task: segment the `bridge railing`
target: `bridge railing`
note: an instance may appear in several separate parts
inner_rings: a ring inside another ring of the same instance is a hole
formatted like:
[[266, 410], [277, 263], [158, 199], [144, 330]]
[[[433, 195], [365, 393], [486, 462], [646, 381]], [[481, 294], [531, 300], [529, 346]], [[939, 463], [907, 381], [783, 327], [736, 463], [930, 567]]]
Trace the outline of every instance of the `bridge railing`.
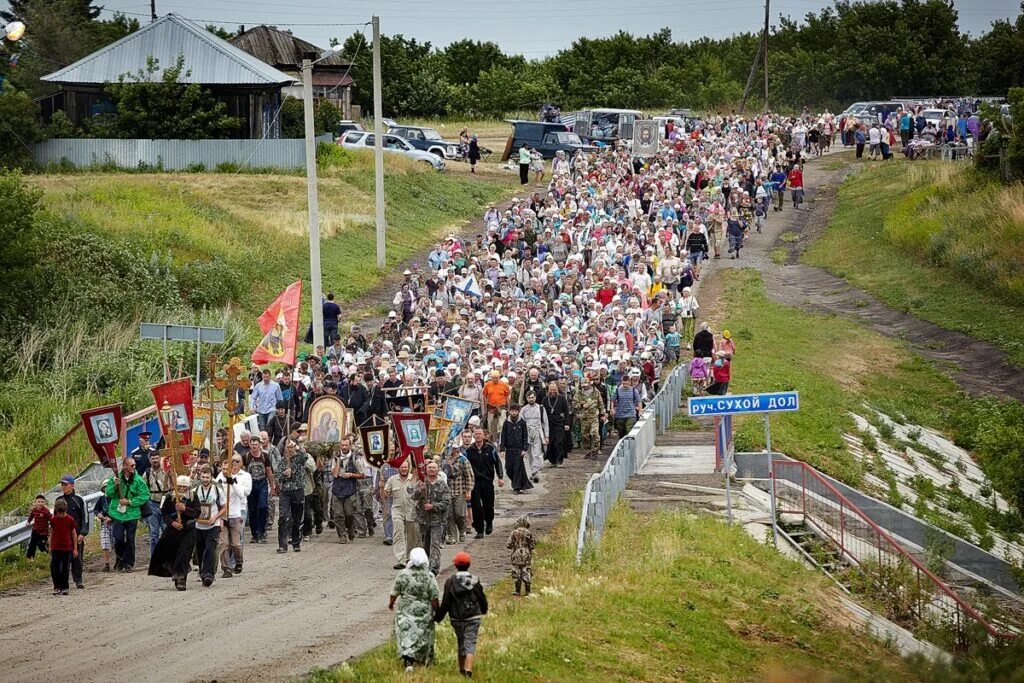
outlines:
[[628, 484], [630, 477], [642, 468], [653, 450], [657, 434], [665, 432], [673, 417], [678, 413], [683, 392], [688, 378], [687, 365], [681, 362], [666, 378], [661, 388], [641, 414], [640, 418], [628, 434], [617, 443], [600, 473], [594, 474], [585, 486], [578, 530], [576, 560], [581, 562], [586, 543], [598, 541], [602, 535], [609, 515], [619, 496]]
[[848, 499], [814, 468], [802, 462], [776, 459], [773, 464], [775, 474], [772, 485], [778, 515], [801, 515], [805, 521], [830, 542], [872, 585], [883, 598], [890, 619], [904, 625], [915, 624], [920, 620], [948, 625], [955, 633], [955, 647], [965, 649], [969, 646], [968, 626], [975, 623], [993, 639], [1014, 639], [1017, 634], [999, 629], [965, 598], [927, 567]]

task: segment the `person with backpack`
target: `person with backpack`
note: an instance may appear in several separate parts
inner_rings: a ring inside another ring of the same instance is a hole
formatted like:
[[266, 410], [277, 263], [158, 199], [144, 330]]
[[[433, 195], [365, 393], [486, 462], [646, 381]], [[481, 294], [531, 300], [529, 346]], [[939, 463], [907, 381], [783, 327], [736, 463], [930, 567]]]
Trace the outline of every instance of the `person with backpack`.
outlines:
[[367, 535], [366, 519], [362, 512], [357, 481], [367, 477], [367, 465], [364, 458], [352, 448], [352, 437], [347, 435], [341, 438], [339, 454], [331, 460], [331, 474], [333, 478], [331, 489], [333, 498], [331, 507], [335, 529], [341, 544], [346, 544], [355, 539], [357, 535], [361, 538]]
[[459, 670], [461, 675], [472, 679], [478, 634], [482, 617], [488, 613], [488, 602], [481, 583], [478, 577], [469, 572], [472, 557], [467, 552], [461, 551], [452, 559], [457, 572], [445, 581], [441, 602], [434, 615], [434, 622], [441, 623], [447, 615], [457, 638]]

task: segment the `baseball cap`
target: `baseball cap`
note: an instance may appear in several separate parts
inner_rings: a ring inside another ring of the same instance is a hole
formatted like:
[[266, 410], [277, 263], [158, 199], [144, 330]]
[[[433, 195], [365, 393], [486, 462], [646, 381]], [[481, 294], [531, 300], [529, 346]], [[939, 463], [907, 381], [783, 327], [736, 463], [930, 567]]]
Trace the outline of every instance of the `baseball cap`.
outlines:
[[60, 483], [73, 484], [75, 483], [75, 477], [69, 474], [65, 474], [60, 478]]
[[468, 567], [471, 563], [472, 559], [468, 552], [460, 551], [454, 556], [453, 560], [453, 564], [458, 567]]

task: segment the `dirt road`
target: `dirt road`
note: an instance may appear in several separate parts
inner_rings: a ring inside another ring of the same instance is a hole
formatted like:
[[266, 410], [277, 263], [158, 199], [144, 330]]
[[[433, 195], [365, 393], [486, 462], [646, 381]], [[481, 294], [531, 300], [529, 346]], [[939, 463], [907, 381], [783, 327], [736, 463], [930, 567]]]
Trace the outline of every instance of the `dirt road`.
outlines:
[[[85, 573], [86, 588], [63, 598], [52, 596], [47, 585], [34, 585], [0, 595], [0, 680], [6, 682], [58, 680], [70, 674], [81, 681], [211, 681], [288, 680], [308, 673], [312, 668], [336, 665], [389, 639], [393, 625], [386, 604], [394, 574], [392, 548], [382, 545], [379, 525], [376, 536], [339, 546], [332, 530], [302, 545], [302, 553], [275, 554], [275, 544], [246, 547], [245, 573], [204, 589], [192, 574], [187, 592], [176, 592], [170, 580], [146, 576], [144, 569], [130, 574], [100, 573], [95, 565]], [[457, 550], [466, 549], [474, 556], [474, 568], [489, 584], [504, 577], [507, 568], [505, 542], [517, 516], [530, 511], [534, 529], [543, 534], [560, 517], [570, 491], [579, 490], [597, 465], [574, 454], [562, 469], [542, 471], [542, 482], [529, 493], [515, 497], [507, 488], [498, 493], [494, 535], [443, 550], [446, 567]], [[149, 555], [140, 542], [140, 559]]]

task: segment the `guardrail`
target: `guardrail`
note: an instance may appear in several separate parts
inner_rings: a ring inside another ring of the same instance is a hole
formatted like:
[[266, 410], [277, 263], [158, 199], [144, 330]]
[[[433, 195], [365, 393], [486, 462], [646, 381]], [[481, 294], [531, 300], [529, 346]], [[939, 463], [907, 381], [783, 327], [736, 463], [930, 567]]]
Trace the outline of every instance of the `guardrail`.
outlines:
[[1000, 630], [943, 580], [932, 572], [831, 484], [815, 469], [803, 462], [777, 459], [773, 461], [775, 476], [771, 484], [778, 514], [799, 514], [833, 545], [872, 582], [877, 590], [887, 597], [888, 617], [898, 623], [911, 624], [923, 618], [936, 618], [954, 628], [957, 647], [965, 649], [969, 646], [966, 626], [971, 622], [977, 623], [992, 639], [1014, 639], [1017, 634]]
[[632, 475], [636, 473], [644, 466], [654, 447], [657, 434], [665, 432], [672, 418], [678, 413], [681, 399], [688, 377], [687, 366], [684, 362], [677, 366], [665, 379], [662, 387], [642, 413], [640, 418], [628, 434], [617, 443], [600, 473], [594, 474], [585, 486], [577, 540], [576, 562], [581, 562], [584, 548], [587, 542], [598, 541], [603, 533], [609, 514]]

